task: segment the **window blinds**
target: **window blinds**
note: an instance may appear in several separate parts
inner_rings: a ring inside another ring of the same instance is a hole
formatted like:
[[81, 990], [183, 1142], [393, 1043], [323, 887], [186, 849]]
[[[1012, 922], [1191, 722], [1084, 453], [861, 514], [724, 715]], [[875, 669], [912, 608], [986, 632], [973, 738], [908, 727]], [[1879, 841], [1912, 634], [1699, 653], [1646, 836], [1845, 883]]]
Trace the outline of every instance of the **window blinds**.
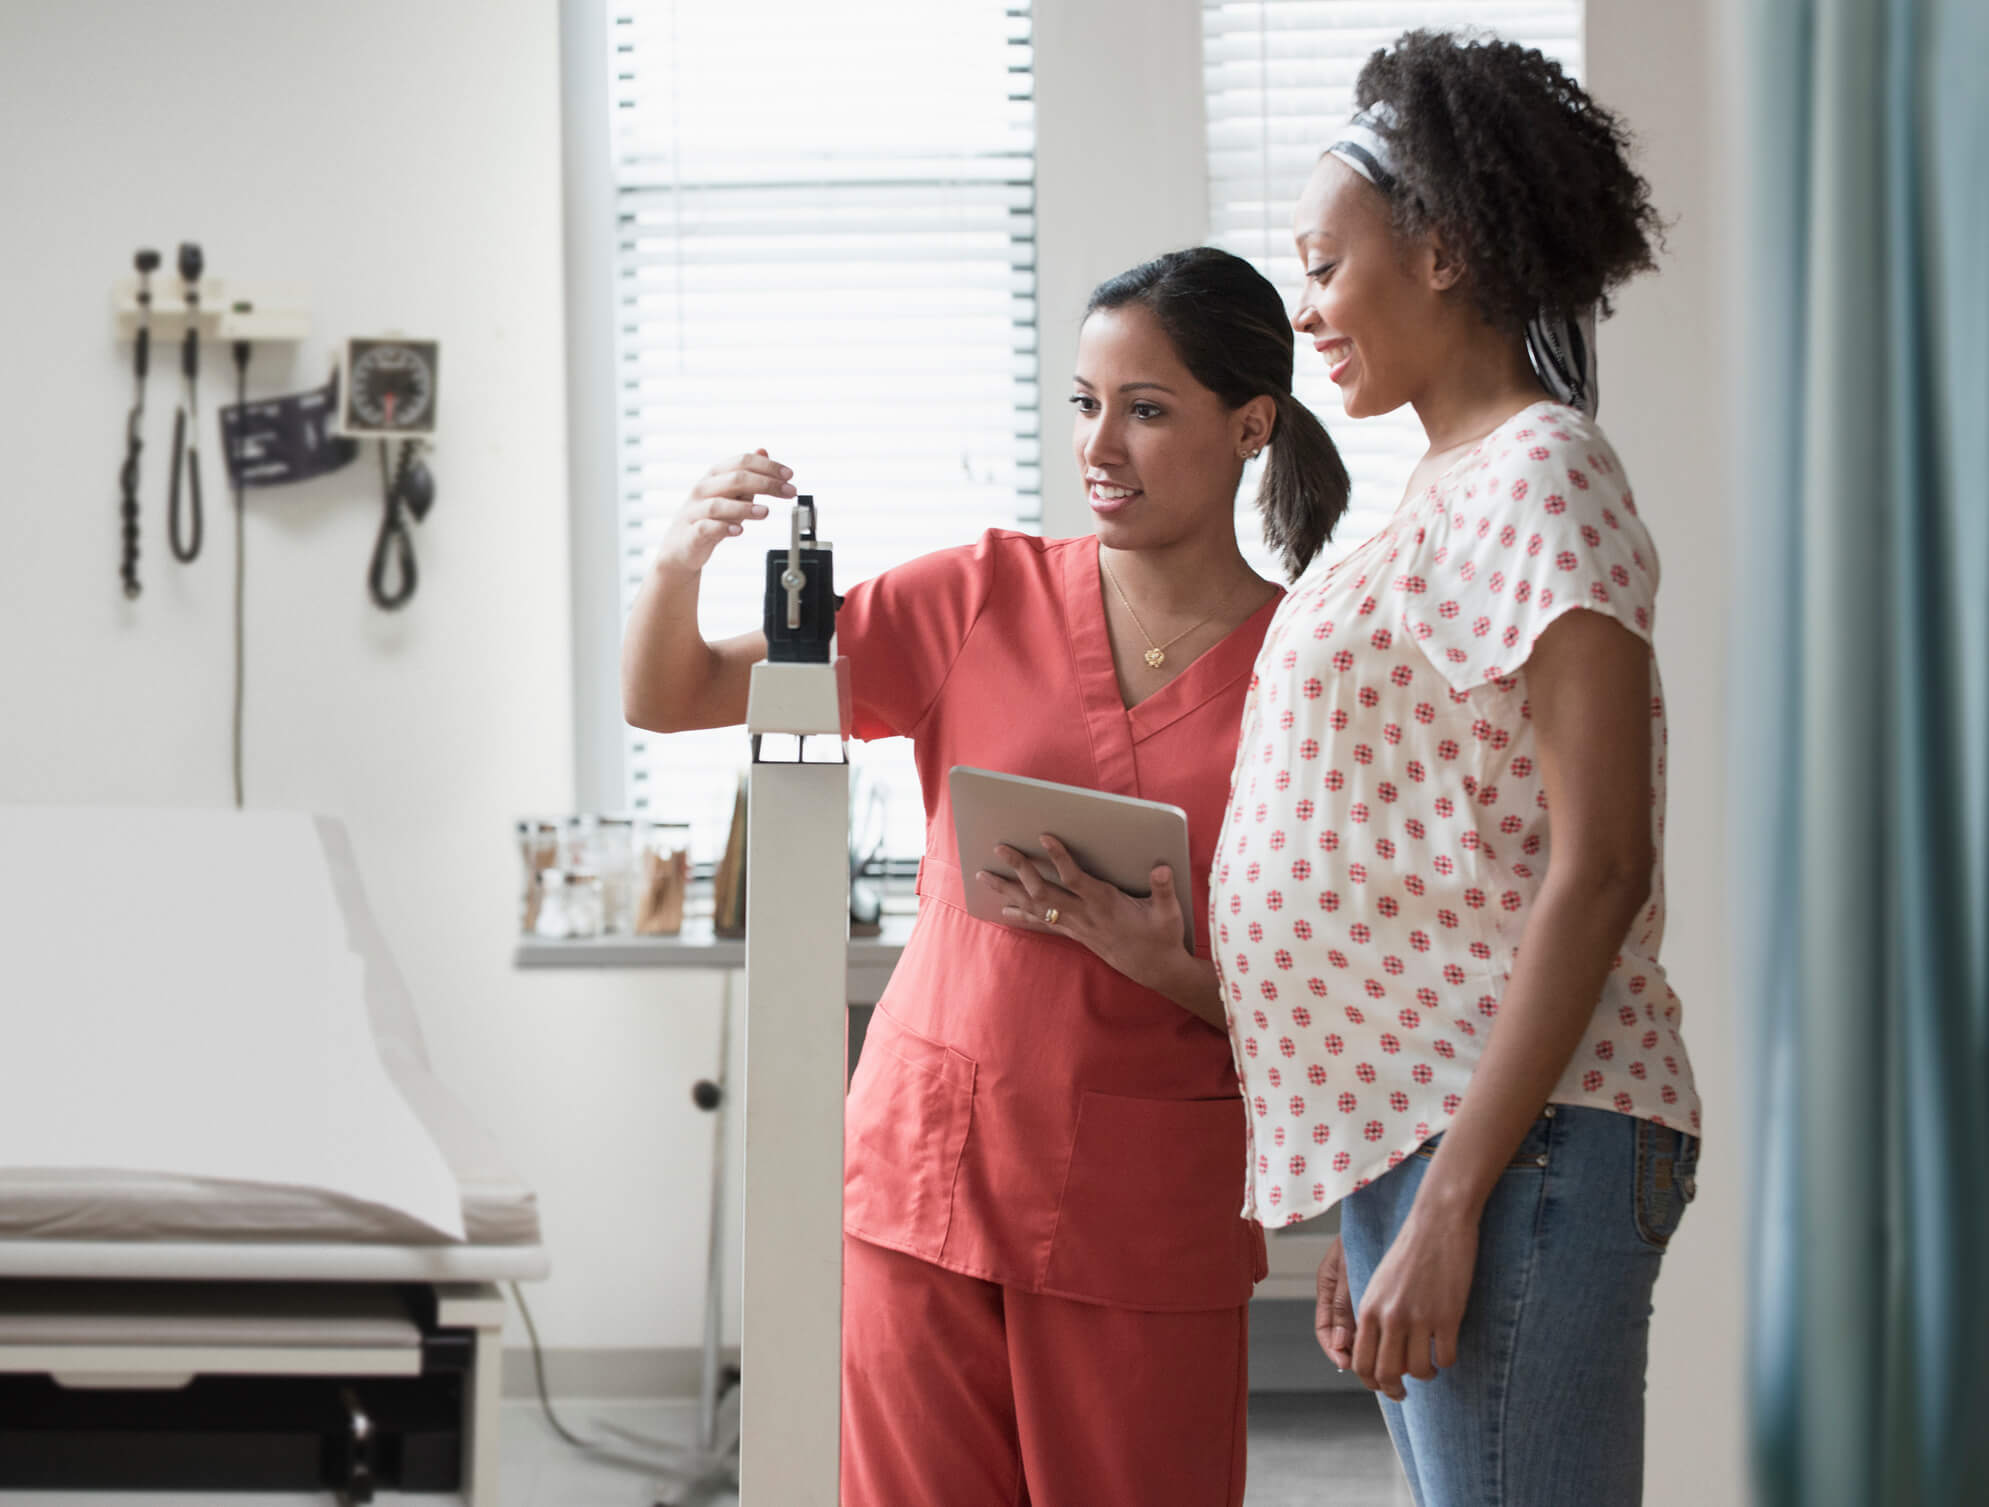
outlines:
[[[1409, 28], [1478, 28], [1539, 49], [1575, 73], [1581, 66], [1582, 0], [1393, 0], [1204, 0], [1204, 38], [1211, 242], [1252, 261], [1294, 306], [1303, 280], [1292, 239], [1292, 212], [1315, 162], [1353, 111], [1353, 85], [1367, 57]], [[1375, 533], [1398, 503], [1405, 481], [1426, 447], [1421, 426], [1407, 407], [1384, 417], [1349, 421], [1317, 355], [1300, 340], [1293, 391], [1322, 417], [1345, 458], [1353, 483], [1352, 504], [1321, 559], [1336, 559]], [[1276, 579], [1282, 575], [1252, 515], [1240, 530], [1257, 568]], [[1250, 512], [1259, 473], [1255, 465], [1245, 473], [1239, 511]]]
[[[1031, 21], [1029, 0], [841, 0], [831, 7], [798, 0], [634, 0], [612, 6], [621, 611], [627, 612], [660, 532], [698, 478], [718, 459], [763, 447], [795, 470], [798, 489], [815, 495], [842, 587], [930, 550], [970, 542], [987, 526], [1035, 527], [1040, 519]], [[743, 731], [629, 735], [629, 806], [691, 821], [696, 856], [716, 855], [747, 748]], [[699, 614], [708, 639], [749, 631], [760, 623], [765, 549], [786, 544], [786, 507], [720, 547], [705, 575]], [[851, 746], [857, 768], [888, 791], [888, 852], [916, 856], [923, 848], [923, 814], [907, 742]]]

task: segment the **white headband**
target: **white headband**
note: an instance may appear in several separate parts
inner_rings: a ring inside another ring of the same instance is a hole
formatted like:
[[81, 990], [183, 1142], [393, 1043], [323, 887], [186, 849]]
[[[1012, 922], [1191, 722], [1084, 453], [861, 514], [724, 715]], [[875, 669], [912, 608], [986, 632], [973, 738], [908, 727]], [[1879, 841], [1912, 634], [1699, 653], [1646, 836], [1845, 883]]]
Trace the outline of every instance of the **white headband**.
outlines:
[[1384, 193], [1392, 193], [1396, 183], [1392, 152], [1384, 132], [1393, 130], [1396, 118], [1392, 106], [1383, 100], [1356, 113], [1335, 142], [1327, 150], [1329, 154], [1340, 158]]
[[[1540, 381], [1557, 401], [1573, 406], [1593, 418], [1599, 405], [1599, 386], [1594, 339], [1595, 315], [1593, 307], [1574, 313], [1543, 309], [1528, 320], [1525, 333], [1528, 356]], [[1396, 116], [1390, 103], [1379, 101], [1357, 113], [1326, 152], [1342, 161], [1385, 194], [1392, 196], [1396, 190], [1397, 171], [1387, 135], [1395, 128]]]

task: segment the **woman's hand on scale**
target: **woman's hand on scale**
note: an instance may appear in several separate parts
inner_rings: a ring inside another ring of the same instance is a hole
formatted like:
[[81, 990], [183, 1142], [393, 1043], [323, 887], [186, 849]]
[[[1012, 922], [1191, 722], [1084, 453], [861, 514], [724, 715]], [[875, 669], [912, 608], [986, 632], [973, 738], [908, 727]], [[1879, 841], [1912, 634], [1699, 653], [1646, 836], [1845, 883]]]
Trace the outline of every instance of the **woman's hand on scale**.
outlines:
[[791, 469], [772, 460], [764, 449], [719, 461], [694, 485], [687, 500], [667, 526], [656, 557], [657, 569], [700, 573], [721, 541], [742, 533], [745, 522], [766, 517], [770, 508], [756, 499], [761, 496], [788, 498], [795, 496]]
[[1035, 863], [1010, 846], [997, 846], [995, 856], [1018, 875], [1014, 880], [982, 869], [974, 878], [1002, 899], [1004, 922], [1023, 930], [1066, 937], [1086, 947], [1116, 971], [1176, 1002], [1210, 1024], [1227, 1028], [1211, 963], [1195, 957], [1183, 944], [1184, 915], [1170, 865], [1158, 865], [1151, 871], [1151, 896], [1137, 897], [1087, 872], [1056, 837], [1044, 833], [1039, 840], [1059, 876], [1054, 884], [1042, 876]]

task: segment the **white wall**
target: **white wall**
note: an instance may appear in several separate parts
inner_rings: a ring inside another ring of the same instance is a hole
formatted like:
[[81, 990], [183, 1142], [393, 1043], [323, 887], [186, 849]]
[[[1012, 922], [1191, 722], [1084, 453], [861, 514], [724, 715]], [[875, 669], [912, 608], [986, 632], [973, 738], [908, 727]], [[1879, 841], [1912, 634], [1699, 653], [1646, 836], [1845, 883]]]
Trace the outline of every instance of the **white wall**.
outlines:
[[[0, 5], [0, 320], [5, 542], [0, 547], [0, 800], [227, 805], [232, 553], [213, 409], [234, 379], [224, 351], [205, 356], [209, 544], [192, 568], [169, 561], [162, 525], [177, 364], [155, 354], [144, 476], [144, 598], [129, 608], [118, 590], [118, 470], [130, 351], [113, 343], [108, 291], [137, 246], [199, 240], [216, 277], [301, 284], [314, 298], [315, 335], [298, 352], [258, 357], [252, 390], [267, 394], [321, 382], [331, 338], [392, 328], [440, 337], [444, 345], [436, 510], [415, 533], [423, 584], [412, 606], [391, 618], [369, 606], [364, 574], [380, 507], [375, 461], [293, 491], [250, 494], [247, 797], [253, 806], [322, 809], [347, 819], [372, 894], [419, 1004], [437, 1066], [539, 1189], [556, 1275], [534, 1294], [547, 1342], [559, 1346], [690, 1346], [700, 1331], [709, 1122], [690, 1106], [688, 1083], [714, 1066], [717, 994], [711, 978], [512, 971], [513, 816], [569, 807], [572, 789], [556, 4], [551, 0], [343, 0], [334, 6], [253, 0]], [[118, 893], [109, 852], [99, 905], [112, 942], [119, 909], [145, 897]]]
[[1660, 273], [1629, 285], [1601, 336], [1602, 418], [1624, 461], [1663, 556], [1657, 649], [1667, 692], [1671, 740], [1666, 856], [1671, 920], [1664, 960], [1682, 1000], [1706, 1129], [1697, 1199], [1667, 1257], [1655, 1300], [1648, 1408], [1647, 1500], [1657, 1507], [1675, 1503], [1739, 1504], [1745, 1499], [1742, 1288], [1747, 1160], [1738, 1090], [1741, 1020], [1733, 989], [1726, 858], [1726, 669], [1729, 656], [1730, 389], [1723, 326], [1735, 260], [1730, 238], [1728, 152], [1718, 149], [1735, 114], [1718, 58], [1723, 39], [1712, 0], [1675, 0], [1658, 7], [1635, 0], [1588, 0], [1587, 82], [1601, 100], [1624, 115], [1639, 140], [1638, 164], [1670, 226]]
[[1043, 401], [1043, 533], [1053, 537], [1090, 533], [1092, 522], [1072, 456], [1070, 411], [1064, 403], [1086, 301], [1096, 284], [1163, 252], [1200, 244], [1208, 230], [1200, 4], [1195, 0], [1087, 0], [1086, 4], [1039, 3], [1034, 18], [1037, 158], [1038, 313]]

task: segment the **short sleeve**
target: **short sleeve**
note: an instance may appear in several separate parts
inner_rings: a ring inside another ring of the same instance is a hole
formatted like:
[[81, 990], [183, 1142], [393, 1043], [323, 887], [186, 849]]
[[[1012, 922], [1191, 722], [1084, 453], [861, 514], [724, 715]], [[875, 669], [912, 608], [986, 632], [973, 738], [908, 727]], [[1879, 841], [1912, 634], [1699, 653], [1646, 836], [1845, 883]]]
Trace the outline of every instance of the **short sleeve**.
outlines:
[[999, 535], [991, 530], [974, 545], [936, 552], [887, 570], [848, 589], [837, 617], [837, 649], [851, 661], [852, 736], [863, 740], [910, 735], [933, 706], [993, 589]]
[[1598, 610], [1651, 643], [1659, 568], [1655, 547], [1639, 518], [1620, 463], [1608, 443], [1592, 426], [1550, 418], [1531, 420], [1507, 436], [1478, 464], [1453, 480], [1414, 560], [1395, 580], [1404, 628], [1458, 693], [1518, 673], [1545, 630], [1567, 610]]

